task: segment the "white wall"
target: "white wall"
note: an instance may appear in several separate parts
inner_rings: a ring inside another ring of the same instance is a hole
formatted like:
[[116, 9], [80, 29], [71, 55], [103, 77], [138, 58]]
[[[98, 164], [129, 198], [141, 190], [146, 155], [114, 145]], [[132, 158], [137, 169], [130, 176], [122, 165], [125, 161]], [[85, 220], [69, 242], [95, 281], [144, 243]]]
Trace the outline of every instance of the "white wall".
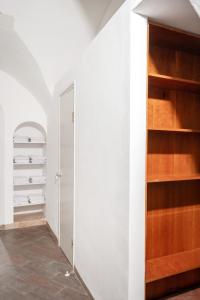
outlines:
[[5, 196], [5, 176], [4, 172], [5, 166], [4, 150], [5, 147], [3, 146], [5, 142], [5, 127], [4, 112], [1, 106], [0, 107], [0, 147], [0, 164], [1, 168], [0, 173], [0, 225], [2, 225], [4, 224], [5, 216], [5, 200], [4, 202]]
[[128, 226], [129, 196], [128, 192], [129, 174], [129, 82], [129, 13], [124, 9], [117, 14], [107, 27], [100, 34], [87, 52], [76, 78], [76, 157], [75, 182], [75, 264], [86, 284], [90, 289], [96, 300], [124, 300], [128, 298]]
[[[3, 200], [4, 204], [4, 223], [7, 224], [12, 223], [13, 219], [13, 211], [12, 207], [13, 199], [13, 166], [12, 162], [13, 156], [13, 135], [14, 131], [19, 124], [23, 122], [30, 121], [37, 122], [43, 126], [46, 130], [47, 126], [46, 115], [42, 107], [24, 87], [20, 85], [12, 78], [5, 73], [0, 70], [0, 106], [3, 108], [5, 125], [4, 129], [5, 143], [0, 146], [4, 148], [4, 159], [6, 163], [1, 171], [4, 172], [0, 175], [0, 179], [3, 174], [5, 191]], [[2, 197], [0, 201], [2, 204]]]
[[100, 28], [103, 28], [105, 25], [112, 17], [115, 13], [125, 1], [126, 0], [112, 0], [108, 6], [102, 19], [100, 24]]
[[[56, 95], [60, 95], [75, 78], [76, 89], [75, 95], [75, 140], [76, 146], [75, 157], [75, 265], [86, 284], [96, 300], [128, 300], [128, 259], [129, 243], [128, 239], [129, 225], [129, 117], [130, 103], [129, 86], [130, 12], [126, 4], [114, 17], [93, 42], [85, 54], [81, 63], [72, 75], [58, 83], [56, 90]], [[52, 188], [57, 165], [51, 168], [52, 174], [49, 186], [53, 197], [48, 196], [49, 206], [53, 209], [47, 213], [52, 228], [57, 230], [55, 217], [56, 213], [56, 200]], [[49, 159], [58, 154], [56, 128], [56, 117], [52, 114], [49, 119], [50, 128], [52, 139], [49, 146]], [[54, 108], [56, 112], [56, 103]]]

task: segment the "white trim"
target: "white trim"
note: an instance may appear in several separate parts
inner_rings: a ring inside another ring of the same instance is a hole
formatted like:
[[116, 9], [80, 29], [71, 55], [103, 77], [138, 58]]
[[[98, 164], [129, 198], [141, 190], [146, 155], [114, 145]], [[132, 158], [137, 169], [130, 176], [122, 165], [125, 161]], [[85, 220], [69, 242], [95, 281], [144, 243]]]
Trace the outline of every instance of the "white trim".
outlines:
[[131, 15], [131, 49], [130, 66], [131, 70], [130, 79], [130, 152], [129, 195], [129, 295], [128, 299], [131, 300], [135, 299], [140, 300], [145, 300], [145, 213], [146, 207], [145, 203], [146, 191], [146, 109], [147, 87], [147, 30], [148, 26], [147, 19], [132, 12]]

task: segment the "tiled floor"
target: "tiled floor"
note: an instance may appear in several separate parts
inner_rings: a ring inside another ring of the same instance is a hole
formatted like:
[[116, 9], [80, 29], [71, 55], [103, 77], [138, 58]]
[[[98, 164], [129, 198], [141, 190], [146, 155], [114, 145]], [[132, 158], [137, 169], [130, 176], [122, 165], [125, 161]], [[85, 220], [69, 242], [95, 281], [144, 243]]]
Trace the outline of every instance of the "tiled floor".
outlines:
[[200, 300], [200, 288], [196, 289], [195, 289], [181, 294], [173, 297], [167, 298], [164, 300]]
[[65, 271], [71, 271], [71, 268], [61, 251], [53, 240], [48, 230], [45, 226], [39, 226], [30, 228], [4, 231], [0, 231], [0, 300], [91, 300], [87, 293], [75, 275], [71, 275], [70, 277], [65, 277]]

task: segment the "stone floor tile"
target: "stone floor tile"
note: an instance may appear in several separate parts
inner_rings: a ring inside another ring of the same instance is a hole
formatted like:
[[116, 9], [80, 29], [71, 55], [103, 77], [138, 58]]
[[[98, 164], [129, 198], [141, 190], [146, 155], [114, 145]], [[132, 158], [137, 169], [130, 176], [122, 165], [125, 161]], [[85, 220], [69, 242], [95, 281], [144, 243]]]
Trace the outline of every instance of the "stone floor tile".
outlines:
[[0, 230], [0, 300], [69, 300], [90, 300], [90, 298], [78, 279], [75, 274], [69, 277], [65, 277], [66, 271], [71, 271], [71, 267], [68, 261], [60, 249], [56, 244], [46, 226], [38, 226], [35, 227], [11, 230], [6, 231]]

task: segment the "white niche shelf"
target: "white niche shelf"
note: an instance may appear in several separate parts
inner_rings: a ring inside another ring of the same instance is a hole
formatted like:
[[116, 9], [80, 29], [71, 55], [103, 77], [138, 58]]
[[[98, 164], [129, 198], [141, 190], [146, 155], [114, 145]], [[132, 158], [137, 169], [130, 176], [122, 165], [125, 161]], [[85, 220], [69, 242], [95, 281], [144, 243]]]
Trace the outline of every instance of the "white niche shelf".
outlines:
[[45, 218], [45, 202], [46, 180], [46, 167], [47, 163], [46, 152], [46, 133], [42, 126], [36, 123], [30, 122], [25, 122], [27, 123], [20, 124], [15, 131], [13, 137], [13, 146], [14, 150], [13, 163], [13, 199], [14, 221], [23, 221], [30, 217], [30, 219]]

